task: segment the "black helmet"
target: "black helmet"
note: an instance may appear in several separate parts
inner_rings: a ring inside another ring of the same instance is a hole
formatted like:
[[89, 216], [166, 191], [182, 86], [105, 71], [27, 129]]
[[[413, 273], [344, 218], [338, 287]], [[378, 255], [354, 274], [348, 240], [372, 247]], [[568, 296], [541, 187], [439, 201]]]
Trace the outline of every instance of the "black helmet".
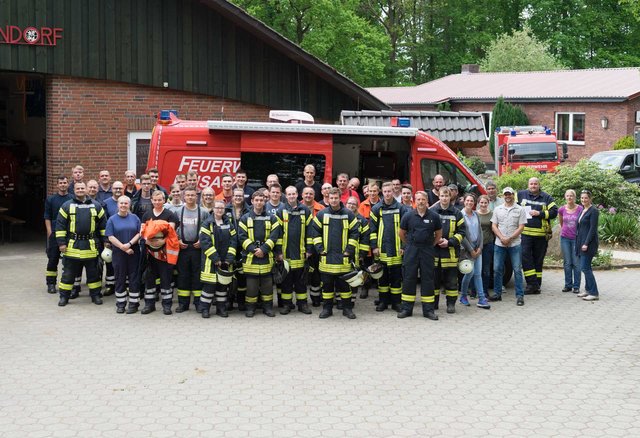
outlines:
[[289, 271], [289, 263], [285, 260], [283, 261], [279, 261], [275, 262], [272, 269], [273, 279], [276, 284], [280, 284], [283, 282]]

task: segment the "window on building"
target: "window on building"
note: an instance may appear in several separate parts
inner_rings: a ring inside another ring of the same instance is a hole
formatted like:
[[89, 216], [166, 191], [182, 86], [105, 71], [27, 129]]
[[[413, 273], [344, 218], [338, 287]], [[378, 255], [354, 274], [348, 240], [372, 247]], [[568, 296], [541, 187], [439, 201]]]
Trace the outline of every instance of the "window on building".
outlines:
[[558, 140], [565, 141], [575, 144], [584, 144], [585, 136], [585, 113], [556, 113], [556, 131]]
[[481, 112], [485, 129], [485, 132], [487, 136], [488, 141], [493, 134], [491, 131], [491, 126], [492, 112]]
[[148, 162], [148, 157], [150, 145], [151, 133], [150, 131], [146, 132], [130, 132], [128, 135], [128, 163], [127, 168], [135, 170], [138, 181], [140, 176], [145, 173]]

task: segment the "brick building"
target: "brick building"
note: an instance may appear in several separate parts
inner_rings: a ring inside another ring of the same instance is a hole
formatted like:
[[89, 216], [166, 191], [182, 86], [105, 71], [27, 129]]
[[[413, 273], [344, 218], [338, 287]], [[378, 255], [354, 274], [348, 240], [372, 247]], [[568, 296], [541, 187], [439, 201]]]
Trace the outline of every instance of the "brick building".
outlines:
[[[371, 93], [396, 110], [434, 110], [438, 105], [448, 102], [453, 112], [479, 112], [483, 114], [487, 133], [489, 133], [491, 112], [500, 95], [508, 102], [520, 105], [528, 116], [530, 124], [548, 126], [556, 130], [559, 140], [567, 142], [569, 151], [569, 162], [575, 162], [596, 152], [611, 149], [616, 140], [626, 135], [632, 135], [640, 123], [640, 68], [623, 68], [511, 73], [479, 73], [478, 65], [464, 65], [461, 73], [449, 76], [416, 86], [369, 88]], [[476, 147], [463, 146], [463, 152], [468, 155], [478, 155], [491, 166], [493, 162], [487, 142]]]
[[[85, 167], [85, 179], [96, 178], [100, 169], [109, 169], [114, 179], [122, 179], [125, 169], [136, 169], [138, 174], [145, 170], [148, 143], [157, 113], [162, 109], [176, 109], [180, 117], [185, 119], [267, 121], [269, 109], [292, 109], [311, 113], [318, 121], [337, 122], [342, 109], [385, 109], [386, 105], [332, 68], [225, 0], [104, 0], [100, 2], [68, 0], [22, 0], [18, 2], [0, 2], [0, 174], [0, 205], [40, 228], [42, 203], [46, 194], [54, 190], [58, 174], [71, 176], [71, 168], [78, 163]], [[14, 200], [25, 195], [37, 201], [17, 209]]]

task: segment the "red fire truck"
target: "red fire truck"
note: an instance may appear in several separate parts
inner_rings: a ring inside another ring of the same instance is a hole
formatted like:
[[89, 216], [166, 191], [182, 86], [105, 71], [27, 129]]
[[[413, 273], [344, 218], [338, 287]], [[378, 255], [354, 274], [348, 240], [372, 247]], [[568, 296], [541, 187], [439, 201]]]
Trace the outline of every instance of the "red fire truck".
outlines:
[[289, 118], [285, 112], [271, 112], [271, 118], [280, 122], [191, 121], [180, 120], [174, 110], [163, 110], [158, 115], [158, 121], [153, 131], [147, 168], [158, 167], [160, 175], [160, 184], [166, 187], [173, 183], [175, 175], [193, 170], [198, 172], [200, 189], [209, 186], [219, 191], [221, 175], [225, 173], [234, 174], [240, 168], [246, 171], [249, 178], [248, 184], [253, 187], [262, 187], [268, 174], [277, 173], [283, 186], [294, 184], [302, 177], [304, 165], [313, 164], [319, 177], [326, 182], [331, 182], [338, 173], [345, 172], [362, 180], [389, 180], [395, 178], [411, 183], [415, 190], [429, 190], [434, 175], [442, 174], [448, 184], [458, 184], [461, 193], [468, 191], [485, 194], [484, 187], [475, 174], [441, 141], [415, 128], [371, 127], [313, 124], [310, 116], [302, 117], [296, 112]]
[[523, 167], [533, 168], [543, 173], [554, 171], [556, 167], [568, 157], [566, 143], [558, 143], [555, 131], [543, 126], [513, 126], [511, 127], [497, 127], [495, 133], [496, 169], [499, 175], [510, 169], [514, 170]]

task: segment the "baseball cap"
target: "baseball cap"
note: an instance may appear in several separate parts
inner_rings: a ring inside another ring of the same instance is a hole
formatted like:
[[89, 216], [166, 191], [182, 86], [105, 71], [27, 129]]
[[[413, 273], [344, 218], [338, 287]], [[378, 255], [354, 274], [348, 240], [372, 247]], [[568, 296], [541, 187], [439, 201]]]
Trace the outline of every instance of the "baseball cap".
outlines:
[[505, 187], [502, 191], [503, 194], [508, 193], [514, 194], [515, 193], [513, 189], [510, 187]]

